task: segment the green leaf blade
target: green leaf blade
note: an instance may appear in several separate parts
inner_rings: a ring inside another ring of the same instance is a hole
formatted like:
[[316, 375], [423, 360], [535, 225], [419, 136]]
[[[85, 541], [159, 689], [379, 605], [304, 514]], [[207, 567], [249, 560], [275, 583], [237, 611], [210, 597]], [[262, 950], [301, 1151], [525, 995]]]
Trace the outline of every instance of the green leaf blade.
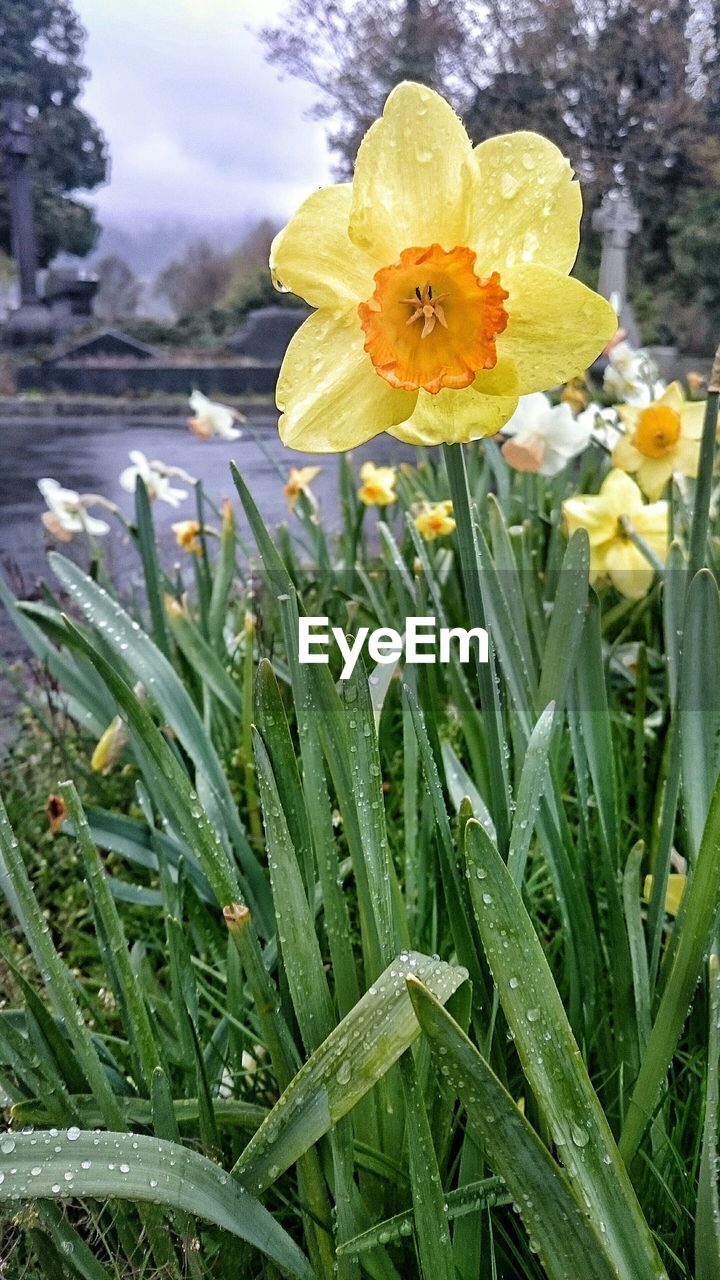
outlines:
[[604, 1114], [593, 1089], [540, 943], [510, 874], [483, 829], [477, 823], [469, 823], [466, 840], [472, 901], [483, 944], [525, 1073], [548, 1124], [562, 1160], [586, 1204], [596, 1227], [606, 1239], [608, 1252], [620, 1275], [652, 1280], [666, 1275]]

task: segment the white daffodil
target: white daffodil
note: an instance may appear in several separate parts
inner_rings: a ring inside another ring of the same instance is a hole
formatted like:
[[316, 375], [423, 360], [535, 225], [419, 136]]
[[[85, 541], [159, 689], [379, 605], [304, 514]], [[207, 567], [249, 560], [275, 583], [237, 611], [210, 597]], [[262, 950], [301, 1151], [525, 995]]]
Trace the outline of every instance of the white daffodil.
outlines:
[[644, 405], [659, 397], [665, 389], [665, 384], [659, 377], [658, 368], [645, 349], [634, 349], [628, 342], [623, 340], [613, 345], [608, 353], [608, 364], [604, 376], [604, 389], [618, 400], [629, 404]]
[[590, 424], [574, 416], [568, 403], [553, 406], [547, 396], [539, 392], [520, 397], [517, 408], [503, 429], [503, 434], [509, 437], [502, 446], [502, 454], [508, 464], [516, 470], [550, 476], [557, 475], [571, 459], [587, 447], [591, 436]]
[[583, 412], [578, 415], [577, 421], [587, 428], [591, 434], [591, 439], [609, 452], [613, 449], [622, 434], [623, 430], [616, 409], [611, 407], [605, 408], [592, 401]]
[[173, 488], [170, 483], [170, 476], [179, 476], [189, 483], [193, 482], [191, 477], [181, 470], [156, 461], [150, 462], [142, 451], [134, 450], [129, 453], [132, 465], [124, 469], [119, 478], [120, 486], [129, 493], [135, 493], [138, 478], [143, 479], [149, 499], [164, 501], [175, 508], [189, 496], [186, 490]]
[[111, 509], [113, 505], [97, 495], [82, 495], [75, 491], [67, 489], [54, 479], [45, 477], [38, 480], [37, 485], [49, 509], [40, 516], [44, 526], [58, 541], [69, 542], [76, 533], [85, 532], [93, 536], [103, 536], [109, 533], [110, 527], [105, 521], [91, 516], [86, 512], [89, 505], [104, 505]]
[[197, 389], [190, 394], [189, 403], [194, 415], [188, 419], [188, 428], [201, 439], [208, 439], [215, 436], [227, 441], [238, 439], [243, 433], [233, 425], [237, 422], [245, 422], [244, 416], [231, 407], [211, 400]]

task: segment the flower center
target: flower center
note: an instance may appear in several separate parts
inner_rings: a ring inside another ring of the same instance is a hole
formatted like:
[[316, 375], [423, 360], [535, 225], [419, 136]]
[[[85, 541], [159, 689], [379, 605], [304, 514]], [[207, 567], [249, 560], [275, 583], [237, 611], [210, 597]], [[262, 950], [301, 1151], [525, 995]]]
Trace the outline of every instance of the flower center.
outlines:
[[437, 245], [404, 249], [398, 262], [375, 273], [375, 294], [357, 308], [366, 339], [364, 345], [378, 373], [396, 388], [408, 390], [424, 389], [435, 395], [445, 387], [460, 389], [471, 384], [479, 370], [493, 368], [497, 362], [495, 339], [507, 327], [508, 317], [502, 303], [509, 295], [502, 289], [498, 273], [481, 279], [474, 274], [475, 252], [459, 246], [447, 252]]
[[658, 459], [665, 457], [673, 451], [681, 434], [681, 421], [680, 414], [670, 406], [657, 404], [649, 406], [640, 413], [631, 443], [642, 453], [649, 458]]

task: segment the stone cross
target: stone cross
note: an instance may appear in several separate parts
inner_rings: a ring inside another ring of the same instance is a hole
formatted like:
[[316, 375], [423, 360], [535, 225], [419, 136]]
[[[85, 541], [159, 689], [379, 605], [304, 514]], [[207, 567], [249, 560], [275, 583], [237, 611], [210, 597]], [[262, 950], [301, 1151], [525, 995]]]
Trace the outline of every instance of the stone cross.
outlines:
[[640, 216], [629, 195], [621, 189], [615, 189], [606, 193], [599, 208], [594, 212], [592, 220], [593, 228], [602, 234], [602, 248], [598, 288], [601, 294], [613, 302], [618, 314], [621, 327], [625, 330], [632, 345], [637, 346], [639, 342], [637, 324], [628, 300], [627, 279], [627, 257], [630, 238], [640, 230]]
[[11, 345], [31, 345], [47, 342], [51, 336], [50, 310], [39, 299], [37, 291], [37, 246], [34, 223], [32, 181], [29, 165], [32, 149], [25, 108], [21, 102], [7, 101], [4, 108], [4, 129], [1, 143], [8, 193], [13, 255], [17, 267], [20, 290], [20, 307], [9, 317], [4, 336]]

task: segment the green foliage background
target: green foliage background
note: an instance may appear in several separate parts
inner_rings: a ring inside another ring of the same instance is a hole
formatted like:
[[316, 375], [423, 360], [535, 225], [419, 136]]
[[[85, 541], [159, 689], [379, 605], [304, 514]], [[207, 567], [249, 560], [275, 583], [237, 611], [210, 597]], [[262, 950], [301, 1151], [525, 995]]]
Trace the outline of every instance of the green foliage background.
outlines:
[[[40, 265], [47, 265], [59, 250], [83, 256], [92, 250], [99, 228], [91, 208], [71, 193], [93, 189], [105, 181], [108, 167], [107, 145], [99, 129], [77, 102], [86, 73], [82, 63], [84, 32], [69, 0], [4, 0], [0, 8], [0, 103], [16, 98], [32, 109], [31, 129], [34, 149], [32, 165]], [[0, 173], [0, 249], [10, 252], [10, 229], [4, 174]]]

